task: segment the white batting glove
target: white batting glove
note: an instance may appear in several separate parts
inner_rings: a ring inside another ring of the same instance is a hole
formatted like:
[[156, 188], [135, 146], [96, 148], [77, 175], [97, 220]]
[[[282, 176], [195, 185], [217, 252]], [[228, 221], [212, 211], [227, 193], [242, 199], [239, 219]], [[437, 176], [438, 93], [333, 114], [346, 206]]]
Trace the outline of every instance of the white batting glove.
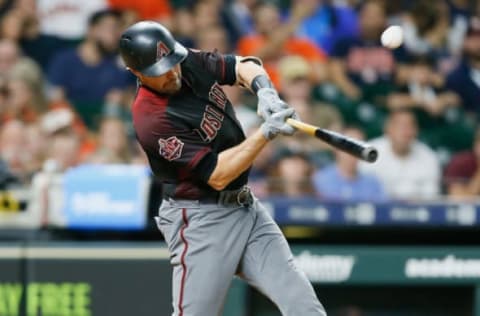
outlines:
[[280, 110], [288, 108], [288, 104], [281, 100], [276, 90], [272, 88], [260, 88], [257, 93], [258, 98], [257, 113], [261, 117], [265, 120], [266, 118], [274, 113], [279, 112]]
[[290, 136], [295, 133], [296, 129], [287, 123], [286, 122], [287, 118], [291, 118], [295, 113], [294, 108], [287, 108], [274, 113], [267, 117], [265, 121], [260, 128], [262, 132], [266, 139], [271, 140], [279, 134]]

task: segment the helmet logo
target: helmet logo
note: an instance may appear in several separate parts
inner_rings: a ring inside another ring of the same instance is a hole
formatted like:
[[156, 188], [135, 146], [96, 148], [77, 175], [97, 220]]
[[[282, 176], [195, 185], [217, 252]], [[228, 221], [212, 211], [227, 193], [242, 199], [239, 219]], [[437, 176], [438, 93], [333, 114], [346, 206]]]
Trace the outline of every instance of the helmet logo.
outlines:
[[170, 50], [162, 41], [158, 41], [157, 46], [157, 61], [166, 56], [170, 54], [171, 51]]

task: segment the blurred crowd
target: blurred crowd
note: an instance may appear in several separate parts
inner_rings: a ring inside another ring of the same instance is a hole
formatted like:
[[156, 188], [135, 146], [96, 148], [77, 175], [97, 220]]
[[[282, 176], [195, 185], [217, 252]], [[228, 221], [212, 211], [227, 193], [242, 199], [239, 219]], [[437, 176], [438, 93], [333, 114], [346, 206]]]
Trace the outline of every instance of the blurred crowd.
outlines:
[[[82, 163], [119, 164], [147, 164], [145, 156], [135, 140], [129, 109], [136, 90], [136, 79], [124, 68], [118, 54], [118, 39], [123, 29], [141, 19], [157, 20], [168, 27], [179, 41], [188, 47], [261, 58], [272, 80], [286, 102], [296, 109], [303, 121], [346, 134], [354, 138], [371, 141], [379, 150], [379, 161], [373, 164], [361, 162], [301, 133], [289, 138], [278, 138], [263, 151], [252, 168], [250, 184], [258, 196], [318, 197], [333, 200], [370, 200], [374, 201], [432, 199], [445, 195], [455, 198], [469, 198], [480, 194], [480, 131], [477, 127], [480, 105], [480, 3], [468, 0], [289, 0], [84, 0], [0, 0], [0, 187], [28, 186], [39, 173], [60, 173]], [[256, 98], [249, 91], [234, 87], [225, 87], [225, 91], [235, 107], [246, 134], [250, 133], [260, 125], [256, 110]], [[380, 35], [388, 25], [400, 25], [404, 32], [404, 44], [394, 51], [380, 45]]]

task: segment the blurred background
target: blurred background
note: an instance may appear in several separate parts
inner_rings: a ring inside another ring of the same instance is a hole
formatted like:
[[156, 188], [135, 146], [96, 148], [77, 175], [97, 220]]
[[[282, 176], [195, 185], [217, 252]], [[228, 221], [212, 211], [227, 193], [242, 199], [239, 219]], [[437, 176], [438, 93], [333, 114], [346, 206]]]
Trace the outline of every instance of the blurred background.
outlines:
[[[185, 47], [260, 57], [281, 96], [306, 122], [373, 143], [379, 150], [379, 160], [373, 164], [363, 163], [299, 132], [291, 138], [278, 138], [264, 149], [251, 170], [250, 187], [263, 200], [289, 240], [299, 266], [305, 271], [331, 316], [480, 316], [480, 124], [480, 2], [475, 0], [226, 0], [0, 0], [0, 316], [47, 316], [170, 315], [170, 278], [169, 257], [153, 219], [160, 203], [161, 187], [151, 176], [146, 158], [136, 141], [129, 112], [136, 88], [135, 78], [126, 71], [118, 54], [118, 39], [123, 30], [136, 21], [148, 19], [162, 22]], [[236, 279], [228, 295], [224, 316], [281, 315], [266, 298]], [[256, 97], [241, 88], [224, 87], [248, 136], [262, 123], [256, 113]], [[381, 46], [380, 35], [391, 24], [403, 28], [403, 45], [393, 50]]]

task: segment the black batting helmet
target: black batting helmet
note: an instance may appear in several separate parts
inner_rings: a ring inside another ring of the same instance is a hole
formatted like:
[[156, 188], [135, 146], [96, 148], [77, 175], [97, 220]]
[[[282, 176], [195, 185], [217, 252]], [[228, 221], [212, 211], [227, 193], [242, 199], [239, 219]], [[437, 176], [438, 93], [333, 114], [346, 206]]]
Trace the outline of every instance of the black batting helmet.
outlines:
[[159, 76], [166, 73], [177, 64], [183, 61], [186, 57], [188, 53], [187, 49], [175, 40], [169, 31], [160, 24], [152, 21], [142, 21], [131, 26], [121, 35], [119, 48], [121, 55], [127, 67], [139, 71], [146, 76]]

